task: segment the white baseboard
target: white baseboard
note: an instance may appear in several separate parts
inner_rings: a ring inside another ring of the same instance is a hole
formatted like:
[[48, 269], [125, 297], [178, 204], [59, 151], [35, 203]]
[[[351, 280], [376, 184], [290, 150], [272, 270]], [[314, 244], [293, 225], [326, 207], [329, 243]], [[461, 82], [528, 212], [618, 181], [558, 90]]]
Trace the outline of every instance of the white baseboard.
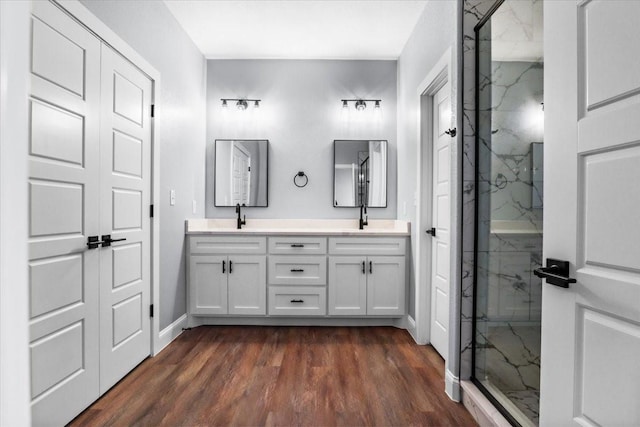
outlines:
[[194, 327], [206, 325], [240, 325], [245, 326], [249, 325], [258, 326], [332, 326], [336, 327], [343, 326], [347, 327], [386, 326], [390, 326], [399, 327], [396, 318], [322, 318], [282, 317], [234, 317], [230, 316], [224, 317], [191, 316], [189, 323], [189, 327]]
[[445, 391], [448, 396], [452, 400], [459, 403], [461, 399], [460, 382], [459, 378], [452, 374], [449, 370], [445, 370]]
[[167, 327], [160, 331], [159, 336], [157, 343], [154, 347], [154, 356], [159, 353], [176, 338], [183, 332], [183, 328], [187, 327], [187, 314], [184, 314]]
[[406, 328], [409, 333], [417, 344], [420, 344], [417, 336], [417, 332], [415, 319], [413, 319], [410, 315], [406, 315]]

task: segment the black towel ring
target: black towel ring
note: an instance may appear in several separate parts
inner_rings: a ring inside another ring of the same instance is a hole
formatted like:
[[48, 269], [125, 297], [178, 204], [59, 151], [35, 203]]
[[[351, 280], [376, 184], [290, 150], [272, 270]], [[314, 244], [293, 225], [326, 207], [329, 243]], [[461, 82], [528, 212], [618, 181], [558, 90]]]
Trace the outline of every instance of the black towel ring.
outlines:
[[[295, 186], [301, 188], [305, 187], [308, 183], [308, 178], [304, 172], [303, 171], [299, 171], [296, 175], [294, 175], [293, 181]], [[305, 179], [303, 184], [300, 185], [297, 181], [297, 177], [298, 179], [299, 177], [303, 177]]]

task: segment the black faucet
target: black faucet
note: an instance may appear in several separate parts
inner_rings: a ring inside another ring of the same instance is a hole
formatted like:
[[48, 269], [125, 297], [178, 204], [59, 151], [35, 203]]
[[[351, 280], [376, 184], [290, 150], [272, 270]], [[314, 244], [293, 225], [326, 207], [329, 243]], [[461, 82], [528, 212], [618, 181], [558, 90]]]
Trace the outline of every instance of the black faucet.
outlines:
[[236, 213], [238, 214], [237, 219], [237, 229], [241, 229], [243, 224], [244, 226], [246, 223], [246, 216], [245, 214], [244, 219], [241, 219], [241, 207], [239, 203], [237, 204], [236, 205]]
[[364, 230], [364, 226], [368, 225], [368, 216], [363, 218], [363, 212], [366, 216], [367, 210], [365, 205], [363, 203], [360, 207], [359, 230]]

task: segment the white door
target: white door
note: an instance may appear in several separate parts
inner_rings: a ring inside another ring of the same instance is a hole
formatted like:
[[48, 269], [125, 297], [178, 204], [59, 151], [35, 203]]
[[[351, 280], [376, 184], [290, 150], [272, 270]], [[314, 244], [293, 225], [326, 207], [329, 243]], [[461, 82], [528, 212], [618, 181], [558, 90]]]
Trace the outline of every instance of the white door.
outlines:
[[102, 50], [102, 99], [101, 119], [100, 226], [102, 241], [107, 234], [116, 242], [100, 250], [101, 262], [100, 322], [101, 330], [100, 388], [102, 394], [150, 354], [150, 264], [151, 248], [149, 207], [150, 203], [151, 161], [151, 117], [152, 83], [150, 79], [130, 63], [104, 44]]
[[266, 256], [229, 256], [228, 283], [228, 302], [229, 314], [246, 315], [266, 315]]
[[367, 260], [366, 268], [367, 274], [367, 315], [401, 315], [405, 313], [405, 256], [369, 256]]
[[248, 205], [249, 201], [250, 167], [251, 156], [249, 151], [239, 143], [235, 142], [234, 141], [231, 156], [232, 154], [232, 175], [231, 179], [232, 189], [232, 204]]
[[97, 236], [100, 232], [97, 214], [99, 207], [99, 162], [100, 41], [49, 2], [33, 2], [30, 118], [29, 241], [30, 343], [32, 419], [34, 425], [64, 425], [99, 396], [98, 314], [100, 249], [88, 249], [86, 243], [89, 236]]
[[545, 1], [544, 16], [545, 64], [545, 98], [544, 257], [570, 261], [570, 275], [578, 281], [567, 288], [553, 286], [547, 282], [543, 285], [541, 371], [541, 425], [640, 426], [640, 236], [640, 32], [640, 1], [588, 1]]
[[361, 257], [350, 257], [329, 257], [328, 301], [329, 315], [366, 315], [367, 291], [366, 260]]
[[432, 177], [432, 217], [431, 252], [431, 305], [430, 340], [432, 345], [442, 356], [446, 360], [448, 356], [448, 343], [450, 271], [450, 147], [451, 137], [444, 132], [450, 127], [450, 86], [448, 82], [433, 96]]
[[197, 255], [199, 256], [189, 256], [189, 289], [190, 313], [197, 315], [220, 314], [227, 314], [227, 276], [228, 262], [226, 256]]

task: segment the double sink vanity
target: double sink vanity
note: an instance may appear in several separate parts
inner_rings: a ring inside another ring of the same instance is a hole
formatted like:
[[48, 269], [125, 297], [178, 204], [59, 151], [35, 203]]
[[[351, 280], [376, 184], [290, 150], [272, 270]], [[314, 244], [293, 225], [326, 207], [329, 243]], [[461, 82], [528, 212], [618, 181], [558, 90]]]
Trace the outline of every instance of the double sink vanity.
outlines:
[[265, 323], [265, 319], [276, 319], [272, 323], [299, 323], [315, 319], [316, 324], [330, 324], [338, 319], [361, 319], [402, 318], [406, 313], [407, 262], [405, 258], [409, 242], [409, 222], [393, 220], [369, 220], [369, 225], [360, 231], [358, 220], [286, 220], [250, 219], [238, 230], [236, 219], [193, 219], [186, 221], [189, 326], [230, 323], [247, 324]]

